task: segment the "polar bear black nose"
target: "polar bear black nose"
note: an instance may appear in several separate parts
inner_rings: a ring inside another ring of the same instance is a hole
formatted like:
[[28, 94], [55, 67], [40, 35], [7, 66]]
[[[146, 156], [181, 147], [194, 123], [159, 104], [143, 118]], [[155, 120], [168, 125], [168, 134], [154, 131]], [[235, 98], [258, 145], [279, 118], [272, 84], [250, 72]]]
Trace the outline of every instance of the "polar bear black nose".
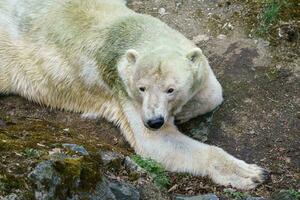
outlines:
[[164, 119], [163, 117], [159, 117], [159, 118], [149, 120], [147, 123], [148, 126], [153, 129], [158, 129], [162, 127], [164, 123]]

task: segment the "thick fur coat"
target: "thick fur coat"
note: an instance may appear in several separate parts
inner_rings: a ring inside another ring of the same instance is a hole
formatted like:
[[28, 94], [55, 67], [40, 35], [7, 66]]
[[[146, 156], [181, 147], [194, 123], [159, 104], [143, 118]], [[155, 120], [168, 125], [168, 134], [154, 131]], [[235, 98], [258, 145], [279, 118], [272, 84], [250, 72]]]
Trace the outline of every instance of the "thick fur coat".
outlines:
[[124, 2], [119, 0], [3, 0], [0, 3], [0, 92], [18, 94], [30, 100], [55, 108], [79, 112], [85, 117], [103, 117], [117, 125], [124, 136], [137, 153], [143, 156], [152, 158], [160, 162], [169, 170], [173, 171], [188, 172], [204, 176], [208, 175], [217, 183], [243, 189], [250, 189], [255, 187], [267, 178], [268, 173], [258, 166], [248, 164], [230, 155], [218, 147], [207, 145], [191, 139], [179, 132], [174, 124], [175, 117], [178, 121], [183, 122], [212, 110], [223, 101], [221, 87], [201, 50], [181, 34], [156, 18], [146, 15], [138, 14], [127, 8]]

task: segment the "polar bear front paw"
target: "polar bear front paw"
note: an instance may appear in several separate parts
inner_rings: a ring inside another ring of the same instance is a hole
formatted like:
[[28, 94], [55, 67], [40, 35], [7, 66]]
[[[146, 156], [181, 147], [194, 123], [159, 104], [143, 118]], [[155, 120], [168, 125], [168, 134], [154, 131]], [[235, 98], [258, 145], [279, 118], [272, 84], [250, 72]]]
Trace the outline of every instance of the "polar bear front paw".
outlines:
[[232, 166], [227, 169], [223, 169], [221, 170], [215, 171], [216, 177], [215, 175], [213, 179], [218, 183], [227, 186], [231, 186], [235, 188], [240, 189], [247, 190], [252, 189], [265, 182], [269, 180], [270, 180], [270, 175], [268, 171], [254, 164], [248, 164], [242, 161], [239, 161], [239, 163], [235, 165], [237, 166]]

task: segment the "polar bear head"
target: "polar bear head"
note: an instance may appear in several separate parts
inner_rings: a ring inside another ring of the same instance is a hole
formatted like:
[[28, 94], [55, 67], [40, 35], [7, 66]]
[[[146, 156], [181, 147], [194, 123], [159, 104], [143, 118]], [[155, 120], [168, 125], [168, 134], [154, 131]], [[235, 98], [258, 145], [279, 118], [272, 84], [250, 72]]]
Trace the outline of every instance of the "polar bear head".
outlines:
[[195, 48], [185, 54], [169, 49], [160, 49], [154, 50], [145, 54], [141, 54], [137, 51], [132, 49], [128, 50], [125, 55], [125, 63], [119, 71], [121, 77], [125, 84], [126, 91], [130, 98], [140, 110], [142, 121], [147, 128], [154, 130], [160, 129], [167, 121], [172, 120], [176, 113], [180, 112], [181, 108], [200, 90], [202, 82], [209, 66], [206, 57], [204, 56], [199, 48]]

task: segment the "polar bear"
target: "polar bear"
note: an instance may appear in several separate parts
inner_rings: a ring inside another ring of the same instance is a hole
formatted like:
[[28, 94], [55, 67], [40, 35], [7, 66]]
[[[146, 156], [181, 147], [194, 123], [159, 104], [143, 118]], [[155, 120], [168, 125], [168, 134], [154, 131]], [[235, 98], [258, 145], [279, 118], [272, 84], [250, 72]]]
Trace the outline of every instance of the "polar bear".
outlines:
[[112, 0], [3, 0], [0, 4], [0, 92], [18, 94], [30, 100], [55, 108], [68, 110], [81, 113], [86, 117], [103, 117], [117, 125], [124, 136], [137, 153], [145, 157], [150, 157], [161, 163], [170, 171], [187, 172], [203, 176], [209, 176], [218, 184], [244, 189], [254, 188], [268, 178], [268, 172], [255, 164], [248, 164], [230, 155], [220, 148], [201, 143], [190, 138], [179, 132], [174, 123], [175, 118], [182, 122], [210, 111], [220, 104], [223, 100], [221, 87], [201, 50], [181, 34], [156, 18], [146, 15], [136, 13], [128, 8], [122, 0]]

